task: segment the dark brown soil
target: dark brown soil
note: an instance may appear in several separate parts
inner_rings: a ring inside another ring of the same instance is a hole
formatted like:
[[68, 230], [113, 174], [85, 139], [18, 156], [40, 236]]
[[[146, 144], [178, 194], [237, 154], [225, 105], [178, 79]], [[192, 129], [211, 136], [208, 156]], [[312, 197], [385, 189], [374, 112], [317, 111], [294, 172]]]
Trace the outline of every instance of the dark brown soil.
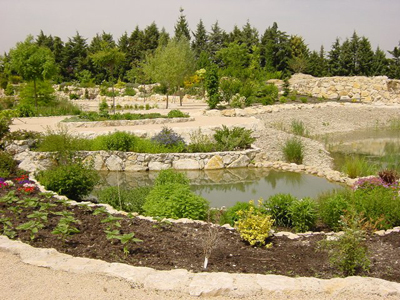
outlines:
[[[110, 224], [101, 222], [107, 217], [104, 213], [93, 215], [93, 208], [63, 205], [53, 198], [48, 199], [36, 191], [29, 196], [17, 190], [18, 184], [14, 187], [0, 188], [0, 196], [4, 196], [12, 190], [18, 199], [39, 198], [41, 203], [50, 202], [57, 205], [44, 211], [48, 211], [48, 220], [31, 241], [29, 231], [17, 230], [15, 238], [36, 247], [54, 248], [61, 252], [76, 256], [100, 259], [110, 262], [119, 262], [137, 266], [144, 266], [162, 270], [181, 268], [197, 272], [203, 272], [204, 246], [209, 237], [210, 225], [190, 224], [174, 224], [164, 227], [159, 225], [155, 227], [155, 223], [137, 218], [131, 218], [121, 215], [120, 228], [116, 228], [123, 234], [134, 232], [136, 237], [144, 242], [126, 244], [130, 254], [124, 254], [124, 247], [118, 239], [108, 240], [105, 231]], [[242, 241], [238, 233], [221, 227], [214, 227], [217, 232], [217, 239], [209, 259], [208, 272], [254, 273], [265, 274], [278, 274], [292, 276], [310, 276], [322, 278], [331, 278], [342, 274], [329, 265], [327, 253], [323, 251], [317, 251], [318, 243], [324, 236], [303, 237], [296, 240], [291, 240], [285, 237], [273, 237], [268, 241], [272, 243], [272, 248], [260, 247], [253, 247]], [[392, 233], [383, 237], [374, 235], [367, 238], [366, 244], [370, 252], [371, 267], [369, 273], [362, 272], [357, 275], [374, 277], [400, 282], [400, 233]], [[9, 218], [14, 228], [33, 219], [28, 217], [32, 212], [40, 210], [39, 204], [32, 207], [24, 207], [26, 202], [20, 204], [15, 197], [13, 202], [7, 203], [0, 199], [0, 234], [3, 234], [4, 226], [1, 219]], [[72, 212], [79, 222], [76, 226], [81, 232], [62, 239], [52, 232], [62, 216], [53, 213], [63, 211]]]

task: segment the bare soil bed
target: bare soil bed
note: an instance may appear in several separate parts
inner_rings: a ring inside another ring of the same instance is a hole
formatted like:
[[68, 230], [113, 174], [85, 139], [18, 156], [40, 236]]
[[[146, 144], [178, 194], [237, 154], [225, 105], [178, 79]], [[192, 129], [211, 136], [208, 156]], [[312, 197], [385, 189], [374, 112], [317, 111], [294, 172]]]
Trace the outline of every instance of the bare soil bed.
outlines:
[[[14, 187], [4, 187], [0, 189], [1, 198], [14, 190], [15, 196], [12, 202], [0, 201], [0, 218], [9, 218], [14, 228], [33, 219], [29, 215], [40, 209], [41, 203], [52, 203], [56, 206], [41, 210], [48, 213], [44, 226], [31, 240], [30, 231], [16, 230], [16, 238], [35, 247], [54, 248], [61, 252], [75, 256], [100, 259], [110, 262], [119, 262], [137, 266], [145, 266], [160, 270], [168, 270], [180, 268], [196, 272], [203, 272], [204, 245], [209, 233], [209, 225], [173, 223], [169, 226], [154, 226], [156, 223], [134, 217], [120, 215], [116, 217], [121, 217], [119, 230], [122, 234], [134, 232], [136, 237], [144, 242], [128, 244], [129, 254], [124, 254], [123, 246], [120, 241], [107, 239], [105, 231], [110, 224], [101, 222], [108, 216], [104, 213], [93, 215], [95, 208], [67, 205], [54, 197], [48, 198], [35, 190], [29, 195], [20, 190], [21, 184], [16, 183]], [[340, 275], [329, 263], [327, 254], [317, 250], [319, 241], [324, 238], [323, 234], [291, 240], [286, 237], [271, 237], [272, 248], [253, 247], [242, 241], [238, 233], [221, 227], [217, 227], [217, 241], [209, 259], [208, 272], [275, 274], [291, 276], [310, 276], [322, 278], [330, 278]], [[382, 237], [374, 234], [367, 238], [366, 243], [370, 251], [371, 268], [369, 273], [362, 272], [358, 275], [374, 277], [400, 282], [400, 232], [394, 232]], [[79, 223], [74, 225], [81, 231], [63, 239], [52, 233], [61, 217], [55, 212], [71, 212]], [[39, 198], [34, 205], [25, 199]], [[0, 232], [3, 232], [4, 226], [0, 221]]]

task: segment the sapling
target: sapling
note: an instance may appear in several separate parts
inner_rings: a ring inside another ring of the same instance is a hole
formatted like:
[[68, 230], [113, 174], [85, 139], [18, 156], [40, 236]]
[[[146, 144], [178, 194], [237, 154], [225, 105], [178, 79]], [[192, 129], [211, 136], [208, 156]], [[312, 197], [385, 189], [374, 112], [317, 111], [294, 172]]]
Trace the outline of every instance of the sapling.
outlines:
[[60, 219], [58, 224], [52, 232], [52, 234], [59, 234], [64, 242], [66, 241], [66, 237], [76, 233], [79, 233], [80, 231], [79, 229], [71, 225], [72, 223], [79, 224], [80, 222], [71, 216], [67, 216]]
[[155, 228], [166, 229], [171, 227], [172, 225], [172, 223], [168, 220], [166, 218], [157, 216], [152, 218], [157, 222], [151, 227]]
[[117, 237], [121, 242], [124, 246], [125, 245], [123, 249], [125, 255], [128, 255], [129, 253], [128, 247], [130, 243], [138, 243], [143, 242], [143, 241], [134, 237], [135, 235], [135, 233], [133, 232], [131, 233], [122, 235], [118, 237]]
[[[204, 258], [203, 269], [206, 269], [208, 265], [208, 261], [214, 248], [217, 246], [218, 234], [218, 230], [217, 226], [210, 221], [210, 211], [208, 211], [208, 230], [206, 235], [203, 240], [203, 248]], [[219, 224], [221, 216], [221, 211], [217, 211], [219, 212], [215, 215], [215, 220], [217, 224]]]
[[121, 226], [122, 225], [118, 222], [123, 219], [120, 217], [116, 217], [112, 215], [109, 215], [108, 217], [102, 220], [101, 219], [101, 223], [108, 223], [109, 225], [108, 230], [112, 229], [114, 227], [120, 228]]

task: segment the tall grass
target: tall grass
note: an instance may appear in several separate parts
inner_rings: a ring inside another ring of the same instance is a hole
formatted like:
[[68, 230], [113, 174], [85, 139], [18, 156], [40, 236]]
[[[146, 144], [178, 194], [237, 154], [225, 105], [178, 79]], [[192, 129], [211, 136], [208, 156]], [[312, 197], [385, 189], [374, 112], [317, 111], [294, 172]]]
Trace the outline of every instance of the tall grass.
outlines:
[[304, 146], [302, 142], [299, 138], [295, 137], [287, 139], [282, 149], [285, 161], [292, 163], [300, 164], [303, 162], [304, 154]]
[[377, 165], [367, 161], [364, 157], [354, 156], [353, 155], [345, 158], [345, 161], [342, 167], [342, 172], [346, 173], [350, 178], [354, 178], [372, 175], [377, 173], [378, 169]]
[[304, 124], [303, 121], [299, 120], [293, 119], [291, 123], [291, 131], [294, 135], [307, 137], [308, 135], [309, 137], [309, 133]]

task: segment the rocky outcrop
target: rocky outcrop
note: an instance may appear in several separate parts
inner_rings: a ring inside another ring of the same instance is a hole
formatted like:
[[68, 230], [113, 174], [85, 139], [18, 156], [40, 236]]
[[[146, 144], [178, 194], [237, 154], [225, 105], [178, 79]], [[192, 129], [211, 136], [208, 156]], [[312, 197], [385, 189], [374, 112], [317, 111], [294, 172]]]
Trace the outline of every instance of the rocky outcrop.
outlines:
[[400, 103], [400, 80], [392, 80], [385, 76], [367, 77], [363, 76], [343, 77], [325, 77], [319, 78], [303, 74], [294, 74], [289, 81], [291, 90], [295, 90], [300, 94], [310, 95], [327, 99], [340, 100], [360, 101], [367, 103], [373, 102], [394, 103]]

